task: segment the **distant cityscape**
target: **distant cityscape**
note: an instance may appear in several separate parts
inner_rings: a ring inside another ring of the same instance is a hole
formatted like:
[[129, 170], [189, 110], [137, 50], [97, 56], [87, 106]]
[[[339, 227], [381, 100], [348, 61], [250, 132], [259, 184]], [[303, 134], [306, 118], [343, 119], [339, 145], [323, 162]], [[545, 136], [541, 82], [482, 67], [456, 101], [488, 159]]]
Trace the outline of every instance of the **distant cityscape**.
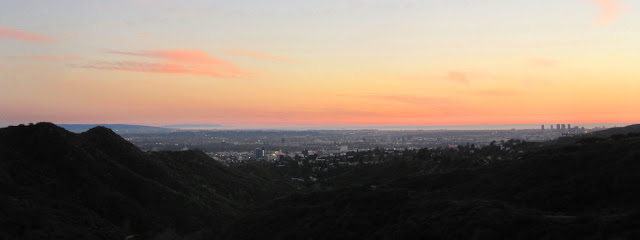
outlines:
[[478, 147], [487, 145], [494, 141], [498, 142], [516, 139], [531, 142], [537, 142], [555, 139], [561, 137], [570, 137], [608, 128], [610, 126], [591, 124], [587, 127], [574, 124], [541, 124], [538, 129], [480, 130], [390, 130], [368, 129], [346, 130], [199, 130], [185, 130], [165, 132], [146, 132], [138, 133], [118, 132], [126, 139], [145, 151], [176, 151], [194, 149], [200, 149], [214, 159], [227, 164], [236, 162], [251, 161], [272, 161], [285, 157], [293, 158], [298, 157], [306, 158], [310, 155], [315, 155], [319, 157], [336, 156], [343, 156], [350, 152], [369, 151], [377, 148], [387, 150], [396, 150], [430, 148], [453, 148], [460, 145], [473, 144]]

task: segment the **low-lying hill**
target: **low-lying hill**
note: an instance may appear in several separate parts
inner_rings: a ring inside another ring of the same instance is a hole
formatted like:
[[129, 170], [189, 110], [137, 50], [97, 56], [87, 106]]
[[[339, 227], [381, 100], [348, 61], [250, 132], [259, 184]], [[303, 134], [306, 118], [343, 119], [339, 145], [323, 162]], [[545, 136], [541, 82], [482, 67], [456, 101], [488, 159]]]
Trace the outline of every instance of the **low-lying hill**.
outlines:
[[276, 185], [268, 179], [261, 178], [226, 168], [199, 151], [144, 153], [107, 128], [97, 127], [80, 134], [75, 134], [49, 123], [39, 123], [32, 126], [22, 126], [0, 129], [0, 190], [0, 211], [4, 216], [0, 218], [0, 238], [13, 239], [120, 239], [133, 235], [139, 238], [186, 237], [199, 238], [208, 234], [214, 234], [236, 217], [257, 205], [291, 191], [287, 185]]

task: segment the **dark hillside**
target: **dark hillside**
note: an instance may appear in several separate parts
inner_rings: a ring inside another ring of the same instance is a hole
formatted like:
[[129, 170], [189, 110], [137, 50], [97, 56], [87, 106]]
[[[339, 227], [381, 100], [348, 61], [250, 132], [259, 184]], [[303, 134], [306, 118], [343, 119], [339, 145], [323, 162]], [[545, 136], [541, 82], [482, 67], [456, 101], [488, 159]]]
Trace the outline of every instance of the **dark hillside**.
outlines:
[[350, 181], [352, 186], [336, 190], [293, 195], [265, 206], [236, 222], [226, 233], [227, 239], [251, 238], [274, 239], [327, 239], [346, 238], [369, 239], [428, 238], [445, 239], [637, 239], [640, 235], [640, 171], [640, 134], [629, 134], [556, 145], [526, 146], [527, 152], [513, 156], [503, 155], [508, 160], [477, 166], [475, 157], [461, 157], [457, 160], [468, 164], [451, 164], [452, 158], [421, 157], [410, 160], [400, 159], [386, 163], [380, 167], [362, 167], [335, 181], [344, 184]]
[[[378, 149], [368, 152], [350, 153], [351, 161], [364, 164], [347, 165], [320, 173], [294, 160], [277, 163], [262, 162], [226, 167], [210, 158], [202, 151], [161, 152], [143, 152], [107, 128], [97, 127], [80, 134], [73, 134], [48, 122], [34, 125], [0, 128], [0, 239], [133, 239], [476, 239], [640, 239], [640, 134], [630, 133], [573, 138], [541, 143], [513, 140], [496, 142], [482, 148], [471, 145], [448, 148], [395, 151]], [[319, 173], [317, 181], [302, 183], [291, 178]]]
[[81, 134], [74, 134], [49, 123], [41, 123], [31, 126], [23, 126], [0, 129], [0, 185], [4, 190], [0, 194], [2, 214], [0, 225], [6, 238], [51, 238], [122, 239], [126, 236], [134, 235], [140, 238], [179, 236], [198, 237], [205, 227], [209, 233], [215, 233], [231, 220], [257, 202], [262, 202], [291, 190], [284, 186], [272, 187], [271, 182], [259, 181], [251, 176], [225, 168], [199, 151], [190, 151], [170, 153], [144, 153], [107, 128], [97, 127]]

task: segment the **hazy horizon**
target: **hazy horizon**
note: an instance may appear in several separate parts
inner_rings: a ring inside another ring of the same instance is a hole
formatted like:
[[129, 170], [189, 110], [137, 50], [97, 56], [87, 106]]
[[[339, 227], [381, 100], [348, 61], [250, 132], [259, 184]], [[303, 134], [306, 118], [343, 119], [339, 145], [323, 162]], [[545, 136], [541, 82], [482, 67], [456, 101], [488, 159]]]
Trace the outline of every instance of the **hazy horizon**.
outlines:
[[[471, 124], [449, 125], [363, 125], [341, 126], [320, 125], [316, 126], [243, 126], [223, 125], [219, 127], [181, 127], [183, 128], [174, 127], [174, 129], [189, 130], [362, 130], [366, 129], [387, 130], [485, 130], [536, 129], [540, 129], [541, 125], [545, 125], [545, 130], [550, 130], [551, 124], [555, 128], [557, 124], [569, 124], [573, 127], [581, 127], [590, 128], [603, 127], [607, 128], [616, 127], [622, 127], [638, 123], [553, 123], [537, 124]], [[133, 125], [157, 127], [164, 127], [164, 125], [146, 125], [122, 123], [53, 123], [57, 125]], [[5, 127], [19, 125], [18, 124], [13, 125], [0, 125], [0, 127]], [[190, 125], [188, 124], [174, 124], [177, 125]], [[207, 124], [198, 124], [202, 126]], [[26, 125], [27, 123], [21, 123]]]

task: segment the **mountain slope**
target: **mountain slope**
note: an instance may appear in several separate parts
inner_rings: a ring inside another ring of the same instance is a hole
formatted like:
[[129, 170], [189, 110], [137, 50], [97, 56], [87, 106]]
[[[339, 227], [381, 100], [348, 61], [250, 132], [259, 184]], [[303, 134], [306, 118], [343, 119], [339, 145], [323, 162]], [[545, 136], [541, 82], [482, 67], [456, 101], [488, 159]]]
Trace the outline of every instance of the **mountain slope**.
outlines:
[[32, 126], [23, 126], [0, 129], [0, 187], [7, 190], [1, 192], [2, 212], [7, 213], [0, 224], [7, 230], [3, 233], [10, 238], [33, 238], [38, 236], [50, 238], [121, 239], [128, 235], [135, 235], [141, 238], [179, 236], [201, 236], [203, 231], [214, 233], [253, 205], [281, 195], [290, 190], [287, 186], [276, 186], [271, 182], [225, 168], [201, 152], [196, 151], [148, 153], [143, 152], [107, 128], [97, 127], [81, 134], [75, 134], [49, 123], [39, 123]]

